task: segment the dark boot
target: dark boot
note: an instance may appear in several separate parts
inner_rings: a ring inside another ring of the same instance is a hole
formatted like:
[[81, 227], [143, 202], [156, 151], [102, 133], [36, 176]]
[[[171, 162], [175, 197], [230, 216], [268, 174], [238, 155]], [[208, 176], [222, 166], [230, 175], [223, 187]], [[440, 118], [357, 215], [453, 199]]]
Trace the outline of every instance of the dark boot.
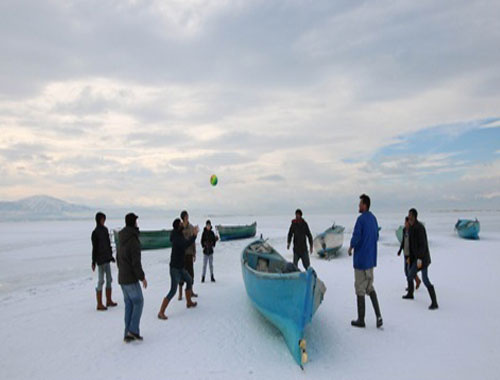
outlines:
[[408, 283], [407, 294], [401, 297], [404, 299], [414, 299], [413, 292], [414, 294], [414, 285], [413, 278], [410, 282], [409, 280]]
[[438, 307], [434, 286], [431, 285], [428, 289], [431, 300], [432, 301], [430, 306], [429, 307], [430, 310], [434, 310], [439, 308]]
[[364, 328], [365, 326], [364, 317], [365, 319], [365, 297], [363, 296], [357, 296], [357, 303], [358, 319], [356, 320], [351, 321], [351, 325], [355, 327], [359, 327]]
[[109, 307], [113, 307], [117, 306], [117, 303], [113, 302], [112, 299], [112, 290], [111, 288], [107, 288], [106, 291], [106, 306]]
[[179, 284], [179, 293], [178, 300], [182, 300], [182, 289], [183, 285]]
[[369, 295], [376, 315], [376, 320], [377, 320], [376, 324], [377, 328], [379, 328], [383, 325], [383, 321], [382, 319], [378, 301], [377, 295], [374, 289]]
[[197, 303], [192, 301], [191, 296], [192, 298], [192, 290], [190, 289], [186, 289], [185, 293], [186, 297], [186, 304], [187, 308], [197, 307]]
[[99, 311], [103, 311], [107, 310], [107, 308], [102, 302], [102, 291], [96, 291], [96, 295], [97, 305], [96, 309]]
[[202, 276], [201, 282], [204, 283], [205, 281], [205, 276]]
[[213, 273], [211, 276], [211, 282], [216, 282]]
[[162, 302], [159, 313], [158, 314], [158, 319], [165, 320], [169, 318], [165, 315], [165, 311], [169, 303], [169, 302], [168, 298], [165, 297]]

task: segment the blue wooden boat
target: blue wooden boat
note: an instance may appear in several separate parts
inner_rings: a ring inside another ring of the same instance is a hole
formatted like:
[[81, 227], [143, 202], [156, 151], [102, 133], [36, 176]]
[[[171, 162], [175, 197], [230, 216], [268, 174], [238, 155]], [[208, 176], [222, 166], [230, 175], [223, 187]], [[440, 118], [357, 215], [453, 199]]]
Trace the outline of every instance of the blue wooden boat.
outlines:
[[475, 240], [479, 239], [480, 223], [477, 219], [473, 220], [463, 219], [458, 219], [457, 223], [455, 224], [455, 228], [459, 236], [466, 239], [471, 239]]
[[403, 238], [403, 234], [404, 226], [402, 225], [400, 225], [396, 231], [395, 230], [396, 236], [400, 244], [402, 243]]
[[306, 343], [304, 336], [304, 330], [322, 301], [326, 290], [324, 283], [318, 279], [315, 271], [310, 266], [306, 272], [299, 271], [293, 264], [288, 262], [266, 241], [260, 239], [251, 243], [243, 250], [241, 260], [243, 277], [247, 293], [252, 303], [263, 316], [280, 330], [294, 359], [301, 367], [307, 362]]
[[344, 233], [345, 227], [338, 225], [334, 225], [315, 237], [313, 241], [313, 247], [315, 251], [321, 258], [325, 258], [329, 259], [335, 257], [339, 252], [343, 244]]
[[257, 224], [255, 221], [252, 225], [243, 225], [227, 226], [217, 225], [216, 228], [219, 234], [221, 241], [233, 240], [237, 239], [241, 239], [253, 237], [256, 235], [256, 228]]

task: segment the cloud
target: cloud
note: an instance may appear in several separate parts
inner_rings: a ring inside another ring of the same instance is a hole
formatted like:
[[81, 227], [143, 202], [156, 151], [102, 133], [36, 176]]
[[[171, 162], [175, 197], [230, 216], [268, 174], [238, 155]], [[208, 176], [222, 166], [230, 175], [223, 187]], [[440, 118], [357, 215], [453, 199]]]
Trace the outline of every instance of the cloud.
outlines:
[[[304, 204], [321, 211], [344, 206], [356, 194], [369, 191], [388, 205], [412, 197], [426, 203], [475, 198], [474, 180], [494, 192], [499, 188], [495, 162], [498, 157], [499, 51], [500, 38], [496, 19], [500, 6], [491, 2], [458, 1], [452, 6], [427, 0], [413, 3], [332, 1], [321, 0], [310, 3], [269, 1], [133, 1], [43, 2], [26, 0], [0, 3], [0, 130], [0, 153], [2, 181], [0, 196], [9, 199], [49, 190], [58, 197], [123, 204], [207, 206], [224, 209], [287, 210], [290, 204]], [[207, 177], [215, 172], [221, 180], [216, 188], [208, 187]]]

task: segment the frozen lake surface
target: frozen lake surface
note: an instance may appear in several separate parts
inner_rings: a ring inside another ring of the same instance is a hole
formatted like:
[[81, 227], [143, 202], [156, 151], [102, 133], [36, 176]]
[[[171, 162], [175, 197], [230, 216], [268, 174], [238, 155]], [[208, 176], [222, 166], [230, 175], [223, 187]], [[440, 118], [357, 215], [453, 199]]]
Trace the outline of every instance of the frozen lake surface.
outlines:
[[[241, 275], [240, 253], [251, 239], [218, 243], [214, 258], [216, 283], [200, 283], [202, 256], [198, 241], [198, 259], [195, 264], [195, 290], [199, 295], [197, 308], [187, 310], [184, 303], [174, 299], [167, 309], [168, 321], [160, 321], [156, 317], [160, 304], [170, 286], [169, 267], [170, 249], [143, 252], [143, 266], [150, 286], [144, 291], [145, 303], [141, 326], [144, 342], [126, 345], [122, 342], [123, 322], [123, 298], [118, 284], [114, 281], [114, 299], [120, 305], [105, 312], [95, 312], [95, 290], [96, 274], [91, 271], [90, 234], [94, 226], [93, 221], [68, 221], [1, 223], [0, 250], [0, 364], [3, 379], [233, 379], [237, 378], [338, 379], [468, 379], [473, 378], [498, 379], [500, 371], [500, 305], [496, 293], [500, 263], [500, 212], [466, 213], [422, 213], [421, 218], [426, 224], [432, 259], [428, 275], [435, 286], [440, 307], [438, 311], [428, 311], [430, 300], [424, 285], [419, 289], [413, 301], [401, 300], [405, 287], [402, 258], [396, 256], [399, 245], [394, 231], [402, 222], [404, 215], [375, 213], [382, 227], [375, 283], [384, 320], [384, 330], [376, 330], [372, 306], [367, 299], [367, 329], [353, 329], [349, 323], [356, 315], [352, 262], [345, 252], [357, 214], [329, 216], [304, 215], [314, 234], [321, 232], [335, 222], [347, 227], [340, 258], [325, 262], [313, 255], [312, 265], [327, 287], [326, 298], [306, 330], [309, 360], [304, 372], [295, 364], [280, 333], [254, 310], [247, 297]], [[291, 216], [211, 217], [213, 224], [225, 224], [258, 222], [258, 233], [262, 235], [291, 262], [293, 253], [286, 251], [286, 236]], [[452, 227], [459, 217], [477, 217], [481, 223], [480, 241], [469, 241], [458, 238]], [[170, 228], [173, 217], [163, 220], [138, 220], [142, 229]], [[116, 220], [107, 220], [108, 228], [120, 228], [124, 223]], [[192, 216], [192, 223], [202, 226], [207, 218]], [[113, 265], [114, 279], [118, 275]]]

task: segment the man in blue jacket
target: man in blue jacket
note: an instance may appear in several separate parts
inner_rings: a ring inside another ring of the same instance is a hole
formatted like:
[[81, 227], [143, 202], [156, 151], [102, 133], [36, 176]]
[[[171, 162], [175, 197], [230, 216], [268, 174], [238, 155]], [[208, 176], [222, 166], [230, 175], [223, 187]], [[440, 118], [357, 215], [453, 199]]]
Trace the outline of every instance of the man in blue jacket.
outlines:
[[370, 198], [364, 194], [360, 196], [359, 211], [362, 214], [357, 218], [348, 252], [351, 256], [354, 249], [353, 263], [355, 275], [355, 289], [357, 297], [358, 319], [351, 322], [351, 325], [355, 327], [365, 327], [365, 295], [369, 294], [376, 316], [377, 321], [376, 323], [377, 327], [381, 327], [383, 323], [376, 293], [373, 286], [374, 276], [374, 268], [377, 262], [377, 242], [379, 237], [378, 230], [378, 225], [376, 217], [369, 211], [370, 207]]

